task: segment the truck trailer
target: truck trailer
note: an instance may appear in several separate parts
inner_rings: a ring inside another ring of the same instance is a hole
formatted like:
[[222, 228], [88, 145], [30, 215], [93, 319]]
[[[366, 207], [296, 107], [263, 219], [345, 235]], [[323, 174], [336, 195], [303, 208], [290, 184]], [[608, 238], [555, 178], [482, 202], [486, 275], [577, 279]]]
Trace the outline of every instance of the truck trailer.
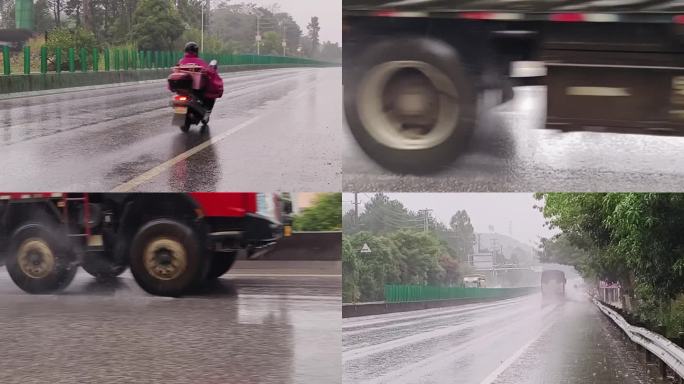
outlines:
[[137, 283], [146, 291], [152, 294], [165, 296], [180, 296], [206, 281], [218, 278], [230, 269], [241, 250], [250, 258], [262, 257], [288, 230], [290, 223], [291, 203], [287, 195], [247, 193], [0, 193], [0, 255], [14, 283], [24, 291], [37, 294], [50, 293], [64, 289], [73, 279], [79, 266], [98, 279], [114, 278], [129, 268]]
[[684, 4], [680, 1], [645, 0], [577, 0], [509, 0], [343, 0], [343, 73], [345, 114], [351, 132], [364, 151], [377, 162], [389, 169], [404, 172], [425, 172], [450, 163], [463, 151], [476, 125], [476, 109], [479, 97], [484, 91], [495, 90], [500, 102], [511, 100], [516, 85], [546, 85], [547, 91], [545, 127], [563, 131], [592, 130], [627, 133], [684, 135]]

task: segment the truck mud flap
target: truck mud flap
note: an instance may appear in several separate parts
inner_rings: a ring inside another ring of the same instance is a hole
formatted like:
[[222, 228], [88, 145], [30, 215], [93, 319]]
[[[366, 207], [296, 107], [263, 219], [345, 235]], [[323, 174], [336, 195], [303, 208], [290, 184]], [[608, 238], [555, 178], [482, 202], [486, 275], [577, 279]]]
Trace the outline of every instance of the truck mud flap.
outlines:
[[547, 90], [547, 128], [566, 130], [592, 130], [631, 133], [656, 133], [678, 135], [684, 135], [684, 68], [672, 67], [660, 67], [548, 63], [546, 80]]

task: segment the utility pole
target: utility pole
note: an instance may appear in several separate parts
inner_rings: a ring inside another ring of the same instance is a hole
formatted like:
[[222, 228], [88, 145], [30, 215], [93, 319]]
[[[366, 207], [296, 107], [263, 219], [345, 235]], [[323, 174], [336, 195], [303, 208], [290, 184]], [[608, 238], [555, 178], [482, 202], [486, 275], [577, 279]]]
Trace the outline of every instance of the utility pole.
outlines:
[[206, 0], [205, 2], [206, 8], [206, 13], [205, 28], [209, 37], [211, 34], [211, 15], [210, 13], [211, 9], [211, 5], [210, 0]]
[[355, 224], [358, 224], [359, 219], [358, 214], [358, 204], [359, 206], [358, 199], [358, 193], [354, 193], [354, 210]]
[[203, 52], [203, 48], [204, 32], [204, 8], [205, 4], [203, 2], [201, 5], [201, 37], [200, 48], [200, 52]]
[[284, 22], [283, 25], [283, 35], [282, 44], [283, 52], [283, 56], [286, 56], [287, 38], [287, 26]]
[[434, 210], [430, 209], [423, 209], [418, 212], [423, 214], [423, 218], [424, 232], [428, 232], [429, 228], [429, 212], [431, 212]]
[[256, 15], [257, 19], [257, 34], [256, 36], [257, 52], [258, 57], [260, 54], [260, 45], [261, 41], [260, 28], [260, 18], [259, 14]]

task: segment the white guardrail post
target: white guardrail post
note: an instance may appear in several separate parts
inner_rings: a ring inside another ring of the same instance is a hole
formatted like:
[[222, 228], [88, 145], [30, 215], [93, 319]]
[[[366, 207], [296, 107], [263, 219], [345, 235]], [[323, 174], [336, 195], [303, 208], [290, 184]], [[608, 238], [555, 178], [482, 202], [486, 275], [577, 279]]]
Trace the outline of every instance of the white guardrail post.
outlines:
[[661, 360], [681, 378], [684, 378], [684, 349], [683, 349], [668, 339], [658, 334], [644, 328], [631, 325], [618, 313], [592, 297], [593, 301], [602, 312], [613, 320], [628, 336], [632, 341], [640, 345], [649, 351]]

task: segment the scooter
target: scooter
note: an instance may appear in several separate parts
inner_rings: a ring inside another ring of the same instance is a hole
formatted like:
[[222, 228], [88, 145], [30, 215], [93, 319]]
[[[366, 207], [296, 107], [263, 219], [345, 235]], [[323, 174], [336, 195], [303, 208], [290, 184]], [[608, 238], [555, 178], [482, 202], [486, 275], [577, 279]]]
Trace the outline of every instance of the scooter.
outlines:
[[[202, 103], [201, 93], [206, 83], [206, 79], [202, 68], [196, 65], [182, 65], [174, 68], [174, 72], [168, 77], [169, 89], [176, 94], [172, 98], [170, 104], [174, 111], [174, 116], [172, 120], [172, 124], [179, 127], [182, 132], [188, 132], [191, 126], [202, 123], [201, 129], [202, 133], [208, 129], [208, 110]], [[212, 59], [209, 66], [215, 70], [217, 69], [217, 61]]]

